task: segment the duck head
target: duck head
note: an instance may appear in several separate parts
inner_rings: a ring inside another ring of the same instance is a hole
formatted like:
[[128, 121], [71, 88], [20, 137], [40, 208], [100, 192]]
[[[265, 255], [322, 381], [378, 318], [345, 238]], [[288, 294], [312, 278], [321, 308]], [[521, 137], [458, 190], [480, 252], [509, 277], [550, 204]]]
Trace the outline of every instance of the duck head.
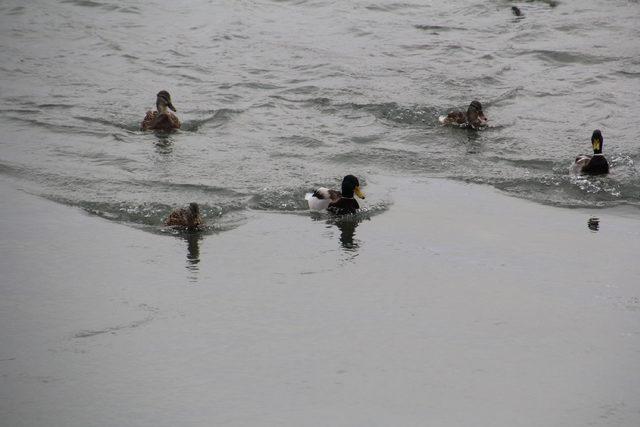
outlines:
[[365, 196], [360, 189], [359, 182], [355, 176], [351, 175], [348, 175], [343, 178], [341, 189], [341, 192], [343, 197], [353, 198], [354, 194], [360, 198], [364, 200]]
[[171, 101], [171, 96], [167, 91], [163, 90], [159, 92], [158, 91], [156, 103], [157, 111], [161, 114], [165, 114], [168, 108], [175, 112], [177, 111]]
[[603, 137], [600, 130], [594, 130], [591, 139], [594, 154], [600, 154], [602, 153], [603, 145]]
[[483, 113], [482, 106], [480, 102], [475, 100], [470, 103], [467, 112], [467, 117], [469, 125], [473, 128], [477, 128], [486, 125], [487, 119]]
[[195, 217], [197, 217], [199, 214], [199, 207], [197, 203], [193, 202], [189, 204], [189, 210], [191, 214]]

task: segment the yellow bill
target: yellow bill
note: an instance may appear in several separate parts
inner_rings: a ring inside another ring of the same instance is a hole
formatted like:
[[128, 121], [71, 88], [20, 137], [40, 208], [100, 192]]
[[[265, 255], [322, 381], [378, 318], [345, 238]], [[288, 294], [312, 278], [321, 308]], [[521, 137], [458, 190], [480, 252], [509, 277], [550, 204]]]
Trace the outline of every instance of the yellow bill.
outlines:
[[592, 143], [593, 145], [594, 150], [601, 150], [601, 140], [597, 139], [594, 139]]

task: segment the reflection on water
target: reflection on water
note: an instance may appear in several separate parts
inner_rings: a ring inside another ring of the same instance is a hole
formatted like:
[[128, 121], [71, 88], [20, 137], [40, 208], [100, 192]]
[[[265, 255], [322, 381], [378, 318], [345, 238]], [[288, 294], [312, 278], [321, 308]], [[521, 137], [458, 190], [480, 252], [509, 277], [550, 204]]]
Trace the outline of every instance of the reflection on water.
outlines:
[[171, 135], [167, 133], [159, 132], [155, 132], [154, 134], [158, 140], [155, 144], [156, 152], [160, 154], [171, 154], [173, 150], [173, 139]]
[[355, 214], [340, 216], [331, 216], [327, 219], [325, 214], [318, 212], [310, 212], [310, 217], [315, 221], [325, 221], [329, 229], [333, 226], [337, 227], [340, 231], [339, 239], [341, 248], [345, 254], [348, 254], [348, 258], [351, 259], [357, 256], [358, 250], [362, 245], [362, 241], [355, 238], [356, 234], [356, 229], [360, 223], [366, 219], [370, 219], [365, 212], [360, 212]]
[[479, 131], [470, 128], [466, 128], [466, 139], [467, 137], [466, 146], [466, 150], [467, 154], [479, 154], [482, 150], [482, 140], [479, 134]]
[[593, 232], [598, 232], [599, 230], [599, 218], [595, 217], [590, 217], [587, 223], [588, 228]]
[[355, 231], [361, 220], [357, 220], [354, 218], [347, 219], [340, 219], [335, 222], [335, 224], [340, 231], [340, 242], [344, 250], [349, 251], [357, 251], [360, 244], [359, 240], [354, 240]]
[[199, 243], [202, 238], [202, 234], [199, 232], [189, 232], [182, 235], [182, 236], [187, 242], [187, 255], [186, 270], [190, 273], [189, 278], [190, 281], [195, 282], [197, 281], [198, 277], [200, 258], [200, 254]]

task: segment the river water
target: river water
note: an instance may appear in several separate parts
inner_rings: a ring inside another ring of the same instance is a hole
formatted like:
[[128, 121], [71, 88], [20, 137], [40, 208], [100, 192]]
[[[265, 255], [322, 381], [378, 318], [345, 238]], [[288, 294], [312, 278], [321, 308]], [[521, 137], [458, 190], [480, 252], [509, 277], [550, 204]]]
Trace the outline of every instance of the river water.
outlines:
[[[489, 184], [515, 196], [566, 207], [640, 206], [640, 129], [637, 124], [640, 81], [640, 2], [630, 0], [538, 1], [520, 2], [467, 0], [451, 1], [214, 1], [5, 0], [0, 5], [0, 175], [28, 191], [126, 224], [154, 229], [173, 207], [197, 200], [214, 228], [225, 229], [241, 222], [247, 209], [304, 211], [304, 193], [319, 185], [339, 185], [341, 177], [350, 172], [364, 181], [379, 174], [440, 177]], [[168, 135], [139, 132], [139, 123], [161, 89], [169, 90], [184, 126], [181, 131]], [[590, 152], [590, 134], [597, 127], [604, 133], [604, 151], [612, 166], [609, 177], [571, 177], [568, 168], [576, 155]], [[482, 101], [490, 127], [478, 132], [440, 126], [437, 117], [455, 108], [464, 109], [473, 98]], [[371, 210], [392, 208], [392, 203], [372, 193], [365, 203]], [[517, 19], [510, 10], [516, 3], [525, 15]]]

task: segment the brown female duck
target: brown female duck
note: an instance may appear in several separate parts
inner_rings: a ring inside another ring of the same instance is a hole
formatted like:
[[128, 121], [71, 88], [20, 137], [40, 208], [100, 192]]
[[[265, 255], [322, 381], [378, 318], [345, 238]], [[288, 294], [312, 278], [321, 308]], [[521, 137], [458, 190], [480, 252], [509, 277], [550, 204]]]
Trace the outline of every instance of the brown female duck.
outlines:
[[185, 228], [189, 230], [196, 230], [205, 224], [200, 214], [198, 204], [194, 202], [189, 204], [189, 208], [178, 208], [171, 212], [171, 213], [164, 223], [167, 226], [171, 226], [179, 228]]
[[178, 110], [172, 104], [170, 95], [167, 91], [163, 90], [157, 94], [156, 105], [157, 111], [148, 111], [141, 124], [141, 130], [145, 131], [150, 130], [154, 130], [168, 132], [180, 128], [181, 124], [177, 116], [170, 112], [169, 109], [175, 112]]
[[445, 125], [452, 124], [464, 127], [468, 127], [476, 130], [486, 125], [487, 119], [483, 112], [481, 103], [474, 99], [469, 106], [467, 112], [457, 111], [450, 112], [447, 116], [443, 116], [439, 117], [439, 121]]

